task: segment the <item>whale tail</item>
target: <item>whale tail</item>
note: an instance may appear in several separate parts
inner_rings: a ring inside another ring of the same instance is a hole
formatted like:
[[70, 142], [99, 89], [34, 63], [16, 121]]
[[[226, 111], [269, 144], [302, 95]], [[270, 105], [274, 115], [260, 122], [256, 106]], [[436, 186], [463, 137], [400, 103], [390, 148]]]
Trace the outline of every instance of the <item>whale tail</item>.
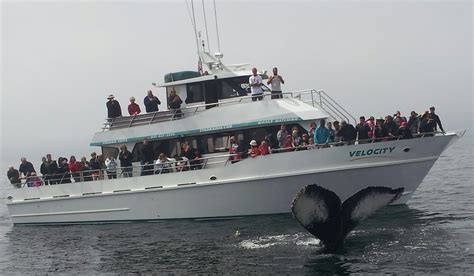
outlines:
[[380, 209], [398, 199], [403, 194], [404, 188], [394, 189], [383, 187], [369, 187], [362, 190], [353, 195], [342, 203], [339, 197], [333, 192], [314, 184], [305, 187], [296, 195], [291, 207], [293, 214], [300, 224], [312, 234], [322, 241], [327, 248], [334, 249], [341, 247], [346, 236], [362, 221]]

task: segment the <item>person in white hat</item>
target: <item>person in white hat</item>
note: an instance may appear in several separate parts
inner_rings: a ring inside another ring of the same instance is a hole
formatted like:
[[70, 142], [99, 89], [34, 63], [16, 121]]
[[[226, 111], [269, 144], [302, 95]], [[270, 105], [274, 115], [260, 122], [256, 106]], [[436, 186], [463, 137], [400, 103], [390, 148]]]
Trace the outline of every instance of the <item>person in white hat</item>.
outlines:
[[134, 116], [135, 116], [141, 113], [141, 110], [138, 104], [135, 103], [135, 99], [134, 97], [130, 97], [130, 104], [128, 105], [128, 109], [129, 115]]
[[251, 148], [249, 151], [249, 155], [252, 157], [256, 157], [256, 156], [260, 155], [260, 152], [258, 148], [258, 144], [257, 144], [256, 140], [251, 140], [250, 144]]
[[107, 109], [108, 113], [108, 118], [110, 119], [120, 117], [122, 116], [121, 108], [119, 102], [115, 100], [114, 96], [115, 95], [111, 94], [106, 98], [109, 100], [106, 104]]

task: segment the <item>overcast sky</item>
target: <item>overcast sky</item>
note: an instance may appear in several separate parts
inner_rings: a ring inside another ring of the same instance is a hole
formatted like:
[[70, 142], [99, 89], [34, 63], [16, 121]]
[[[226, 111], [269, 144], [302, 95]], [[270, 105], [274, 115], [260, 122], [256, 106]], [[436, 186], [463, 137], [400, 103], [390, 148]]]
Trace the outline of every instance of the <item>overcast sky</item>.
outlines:
[[[221, 46], [225, 63], [249, 63], [259, 68], [268, 70], [277, 65], [286, 81], [283, 90], [323, 89], [344, 106], [355, 116], [363, 115], [380, 117], [401, 110], [405, 115], [412, 110], [421, 112], [435, 105], [446, 129], [451, 130], [463, 128], [473, 129], [472, 1], [253, 1], [217, 1], [217, 5]], [[52, 2], [2, 1], [1, 33], [1, 174], [10, 163], [18, 167], [20, 156], [26, 156], [38, 167], [41, 156], [51, 152], [54, 157], [75, 155], [79, 157], [100, 149], [88, 147], [93, 133], [99, 131], [106, 115], [105, 101], [108, 94], [115, 94], [125, 112], [129, 96], [135, 96], [143, 109], [142, 99], [153, 82], [163, 83], [163, 75], [169, 72], [184, 70], [195, 70], [197, 61], [194, 37], [185, 0], [179, 1], [133, 1], [117, 3], [113, 1], [64, 1]], [[217, 52], [212, 2], [205, 0], [212, 50]], [[195, 1], [198, 27], [204, 32], [201, 1]], [[162, 91], [153, 89], [163, 99]]]

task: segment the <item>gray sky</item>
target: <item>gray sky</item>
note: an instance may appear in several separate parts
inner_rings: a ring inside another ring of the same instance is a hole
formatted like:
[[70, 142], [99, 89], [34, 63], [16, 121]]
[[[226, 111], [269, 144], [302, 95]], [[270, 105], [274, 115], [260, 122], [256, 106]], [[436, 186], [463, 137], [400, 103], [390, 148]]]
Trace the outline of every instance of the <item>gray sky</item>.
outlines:
[[[355, 116], [363, 115], [380, 117], [400, 110], [406, 114], [412, 110], [422, 112], [432, 105], [436, 107], [446, 129], [473, 128], [472, 13], [472, 1], [304, 1], [255, 1], [235, 2], [217, 0], [217, 5], [221, 46], [225, 63], [249, 63], [259, 68], [269, 70], [276, 65], [286, 80], [284, 90], [323, 89], [344, 106]], [[38, 169], [41, 156], [51, 152], [54, 157], [75, 155], [79, 157], [100, 149], [88, 147], [94, 132], [99, 131], [106, 115], [105, 101], [108, 94], [113, 93], [121, 104], [125, 114], [129, 96], [135, 96], [143, 109], [142, 99], [153, 82], [162, 83], [164, 73], [183, 70], [195, 70], [197, 61], [194, 37], [185, 1], [136, 1], [124, 2], [100, 1], [34, 2], [2, 1], [1, 22], [1, 141], [1, 174], [10, 163], [18, 167], [20, 156], [27, 156]], [[214, 27], [212, 1], [206, 1], [212, 51], [217, 51]], [[195, 1], [199, 28], [204, 32], [201, 1]], [[153, 90], [163, 99], [163, 91]]]

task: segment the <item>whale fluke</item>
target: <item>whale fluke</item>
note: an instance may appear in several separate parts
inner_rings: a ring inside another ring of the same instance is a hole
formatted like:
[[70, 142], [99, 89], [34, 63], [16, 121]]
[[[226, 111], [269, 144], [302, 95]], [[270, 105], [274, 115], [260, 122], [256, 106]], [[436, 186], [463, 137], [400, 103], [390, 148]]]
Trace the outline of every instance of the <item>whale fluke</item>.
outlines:
[[404, 190], [403, 188], [393, 189], [386, 187], [369, 187], [362, 190], [353, 195], [342, 203], [339, 197], [333, 192], [314, 184], [305, 187], [296, 195], [291, 207], [294, 216], [302, 226], [312, 234], [322, 241], [326, 248], [331, 249], [335, 249], [341, 247], [346, 236], [362, 221], [383, 207], [400, 198]]

